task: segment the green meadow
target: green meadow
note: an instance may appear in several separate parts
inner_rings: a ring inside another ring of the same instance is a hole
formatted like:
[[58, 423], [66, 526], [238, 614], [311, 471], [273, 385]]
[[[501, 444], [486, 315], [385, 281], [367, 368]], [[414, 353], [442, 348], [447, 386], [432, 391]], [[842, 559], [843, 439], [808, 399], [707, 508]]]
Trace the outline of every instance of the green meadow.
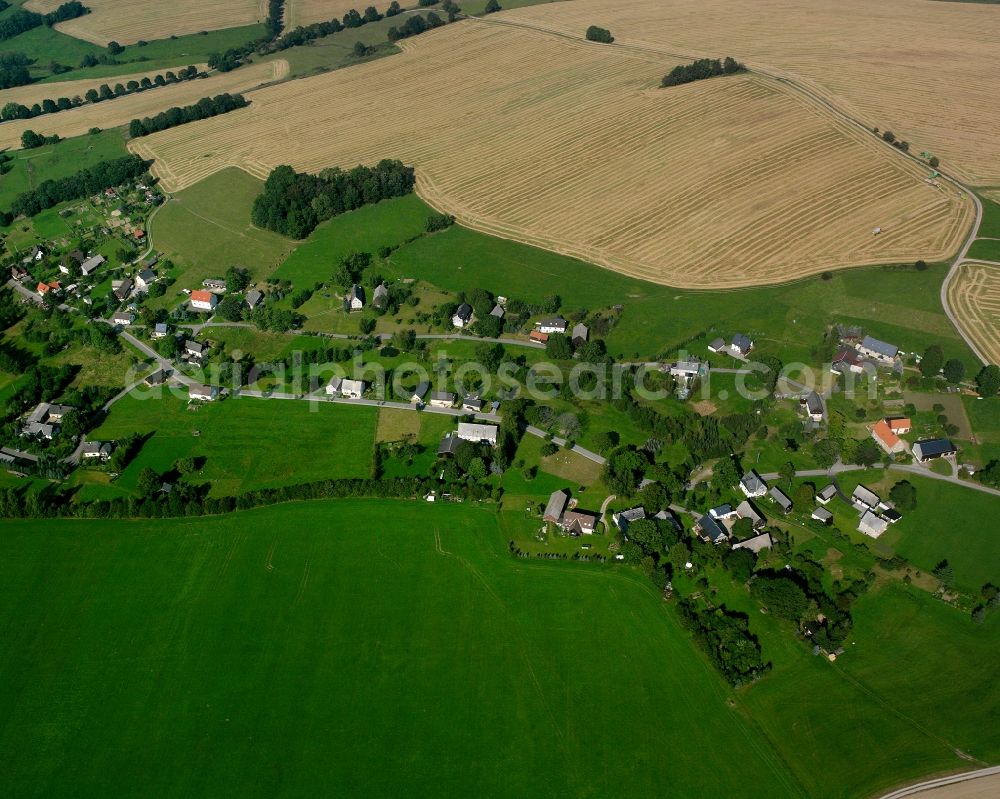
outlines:
[[[846, 655], [833, 664], [816, 657], [775, 619], [753, 612], [750, 622], [775, 670], [756, 685], [736, 693], [723, 683], [652, 587], [628, 568], [510, 558], [496, 513], [486, 508], [400, 501], [344, 501], [286, 504], [213, 518], [146, 521], [11, 521], [0, 541], [6, 577], [0, 587], [0, 697], [5, 708], [0, 738], [6, 756], [0, 784], [6, 796], [238, 795], [497, 796], [867, 797], [897, 782], [974, 765], [953, 750], [987, 762], [1000, 756], [995, 685], [1000, 624], [996, 613], [982, 627], [913, 588], [879, 587], [856, 605], [856, 627]], [[725, 584], [719, 600], [753, 609], [745, 589]]]
[[[87, 436], [92, 440], [116, 440], [134, 432], [148, 437], [139, 453], [113, 484], [114, 496], [133, 491], [140, 471], [147, 466], [160, 473], [168, 471], [179, 458], [192, 457], [205, 459], [202, 469], [184, 478], [196, 484], [210, 483], [213, 496], [230, 496], [256, 488], [291, 485], [329, 478], [370, 476], [377, 413], [373, 408], [354, 406], [333, 406], [302, 401], [231, 398], [211, 403], [188, 405], [185, 392], [177, 388], [177, 395], [166, 393], [161, 397], [141, 395], [127, 397], [114, 405], [104, 422]], [[108, 492], [101, 485], [83, 491], [83, 498], [99, 498]]]

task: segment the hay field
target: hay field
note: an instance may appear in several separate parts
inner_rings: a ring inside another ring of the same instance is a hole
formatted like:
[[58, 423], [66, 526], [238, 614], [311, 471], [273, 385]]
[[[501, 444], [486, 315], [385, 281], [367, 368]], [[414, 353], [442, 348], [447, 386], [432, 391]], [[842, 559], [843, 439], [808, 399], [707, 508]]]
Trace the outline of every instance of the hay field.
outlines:
[[[149, 41], [198, 32], [250, 25], [264, 20], [266, 16], [266, 0], [128, 0], [127, 4], [118, 0], [87, 0], [85, 5], [91, 9], [91, 13], [57, 25], [56, 29], [68, 35], [103, 46], [112, 40], [124, 45], [143, 40]], [[41, 13], [47, 13], [56, 9], [65, 0], [28, 0], [24, 8]]]
[[717, 288], [776, 282], [837, 267], [875, 262], [941, 259], [955, 248], [971, 217], [971, 206], [953, 190], [924, 185], [921, 170], [774, 80], [751, 76], [700, 82], [667, 92], [652, 87], [673, 62], [661, 55], [603, 47], [533, 31], [469, 21], [403, 41], [405, 54], [254, 92], [252, 108], [146, 137], [132, 145], [136, 152], [158, 159], [155, 168], [169, 190], [185, 187], [226, 166], [237, 165], [262, 178], [281, 162], [314, 171], [330, 165], [351, 166], [393, 156], [416, 166], [420, 195], [469, 226], [571, 255], [632, 275], [669, 285]]
[[[46, 135], [57, 134], [65, 138], [85, 134], [93, 127], [108, 128], [126, 124], [132, 119], [150, 116], [172, 107], [193, 104], [203, 97], [228, 92], [242, 92], [286, 75], [289, 67], [284, 59], [270, 62], [253, 64], [227, 73], [214, 74], [206, 78], [183, 82], [93, 104], [87, 104], [73, 109], [26, 120], [13, 120], [0, 124], [0, 147], [20, 148], [20, 136], [27, 128]], [[94, 81], [79, 81], [90, 88]], [[110, 85], [120, 81], [115, 77]]]
[[[368, 5], [375, 5], [380, 12], [384, 14], [391, 0], [379, 0], [375, 3], [370, 0], [285, 0], [285, 27], [289, 30], [299, 26], [303, 26], [318, 22], [325, 22], [334, 18], [342, 19], [345, 13], [353, 8], [362, 14]], [[401, 1], [400, 5], [405, 7], [408, 3]]]
[[952, 310], [962, 322], [962, 327], [990, 363], [1000, 363], [1000, 266], [971, 262], [966, 262], [959, 267], [948, 286], [948, 300]]
[[571, 3], [520, 8], [490, 18], [517, 21], [582, 36], [590, 23], [610, 28], [618, 44], [635, 44], [693, 55], [720, 57], [729, 53], [752, 66], [783, 72], [820, 93], [868, 125], [890, 130], [912, 143], [911, 152], [933, 151], [941, 160], [943, 168], [970, 185], [1000, 184], [1000, 72], [996, 68], [996, 43], [1000, 38], [1000, 5], [918, 0], [845, 0], [833, 4], [815, 0], [762, 0], [737, 5], [725, 0], [576, 0]]
[[[12, 102], [30, 106], [34, 103], [40, 103], [45, 99], [57, 99], [61, 97], [73, 98], [78, 96], [82, 98], [89, 89], [97, 89], [106, 82], [112, 89], [118, 83], [126, 84], [131, 80], [141, 81], [145, 76], [152, 79], [158, 74], [164, 74], [168, 69], [158, 69], [101, 78], [89, 78], [48, 83], [36, 83], [4, 90], [2, 103]], [[204, 63], [194, 64], [199, 70], [203, 70], [208, 66]]]

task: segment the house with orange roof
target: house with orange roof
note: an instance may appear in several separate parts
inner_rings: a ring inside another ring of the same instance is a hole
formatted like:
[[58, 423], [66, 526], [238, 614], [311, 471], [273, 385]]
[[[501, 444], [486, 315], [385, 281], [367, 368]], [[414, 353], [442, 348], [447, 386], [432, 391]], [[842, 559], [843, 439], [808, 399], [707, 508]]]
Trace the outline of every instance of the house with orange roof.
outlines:
[[52, 291], [57, 291], [61, 290], [61, 285], [59, 281], [51, 281], [49, 282], [39, 282], [36, 287], [36, 291], [41, 297]]
[[217, 295], [209, 291], [203, 290], [193, 290], [190, 295], [190, 305], [192, 309], [199, 310], [204, 310], [213, 311], [218, 301]]
[[885, 419], [891, 431], [897, 435], [902, 435], [908, 433], [912, 428], [912, 424], [910, 418], [900, 417], [888, 418]]
[[872, 436], [878, 445], [888, 454], [894, 454], [906, 451], [907, 445], [890, 428], [890, 426], [884, 418], [873, 426], [872, 431]]

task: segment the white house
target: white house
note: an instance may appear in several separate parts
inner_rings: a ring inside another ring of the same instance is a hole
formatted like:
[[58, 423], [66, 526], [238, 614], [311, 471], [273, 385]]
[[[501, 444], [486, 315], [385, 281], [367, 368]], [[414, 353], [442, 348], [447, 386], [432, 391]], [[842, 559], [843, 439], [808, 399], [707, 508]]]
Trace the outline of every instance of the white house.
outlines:
[[354, 283], [346, 298], [347, 307], [351, 311], [359, 311], [363, 309], [365, 300], [364, 289], [359, 285]]
[[198, 384], [191, 384], [189, 387], [189, 400], [212, 401], [217, 398], [219, 391], [217, 387]]
[[551, 334], [555, 333], [564, 334], [567, 329], [568, 321], [560, 317], [553, 317], [553, 318], [542, 320], [536, 323], [535, 327], [540, 333]]
[[494, 425], [471, 423], [465, 423], [463, 422], [458, 424], [457, 434], [459, 438], [475, 443], [487, 443], [495, 447], [497, 443], [498, 426]]
[[147, 291], [152, 284], [156, 280], [156, 276], [152, 269], [144, 268], [136, 275], [135, 284], [138, 290], [143, 291]]
[[436, 407], [450, 408], [454, 405], [456, 398], [455, 394], [448, 392], [438, 391], [440, 392], [432, 392], [429, 405]]
[[873, 538], [877, 538], [887, 530], [889, 522], [877, 515], [872, 510], [866, 510], [861, 517], [858, 528], [858, 531]]
[[81, 451], [82, 458], [87, 459], [99, 459], [103, 461], [107, 461], [113, 451], [113, 446], [110, 442], [88, 441], [83, 444]]
[[739, 485], [742, 492], [748, 498], [753, 498], [763, 496], [767, 491], [767, 485], [759, 475], [753, 470], [749, 470], [741, 479]]
[[206, 290], [193, 290], [190, 296], [190, 305], [193, 309], [210, 311], [214, 310], [218, 302], [218, 296], [211, 292]]
[[119, 311], [113, 314], [111, 318], [112, 323], [116, 325], [129, 326], [135, 321], [135, 316], [131, 313]]

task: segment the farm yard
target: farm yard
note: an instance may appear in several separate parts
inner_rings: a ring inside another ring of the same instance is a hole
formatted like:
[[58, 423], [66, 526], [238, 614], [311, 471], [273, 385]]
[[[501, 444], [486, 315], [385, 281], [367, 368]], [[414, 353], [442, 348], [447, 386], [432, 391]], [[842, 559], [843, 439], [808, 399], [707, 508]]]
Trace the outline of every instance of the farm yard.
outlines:
[[[75, 108], [31, 119], [7, 121], [0, 125], [0, 147], [19, 147], [22, 133], [29, 129], [46, 136], [56, 134], [65, 138], [86, 134], [92, 127], [104, 128], [127, 124], [130, 120], [154, 115], [171, 107], [194, 104], [203, 97], [221, 94], [243, 92], [270, 81], [279, 79], [287, 73], [287, 62], [282, 59], [254, 64], [231, 72], [214, 74], [204, 78], [181, 82], [97, 103], [88, 103]], [[30, 87], [50, 98], [60, 96], [51, 94], [47, 84]], [[86, 81], [83, 90], [94, 87], [92, 81]], [[141, 144], [134, 144], [133, 149], [141, 151]], [[113, 78], [112, 84], [122, 81], [118, 78]]]
[[[279, 162], [310, 170], [397, 158], [417, 166], [418, 192], [433, 205], [475, 228], [578, 257], [654, 282], [697, 288], [723, 288], [784, 281], [829, 269], [863, 263], [942, 259], [955, 248], [970, 219], [971, 207], [955, 190], [925, 185], [920, 168], [888, 153], [870, 136], [838, 122], [814, 104], [775, 81], [750, 75], [700, 82], [667, 93], [652, 86], [675, 62], [661, 55], [596, 47], [547, 34], [467, 21], [402, 42], [406, 54], [254, 92], [252, 108], [145, 137], [133, 149], [157, 160], [155, 169], [168, 190], [182, 188], [226, 166], [235, 164], [263, 178]], [[433, 109], [427, 109], [421, 86], [430, 79], [438, 88]], [[539, 119], [547, 121], [545, 135], [536, 133]]]
[[[119, 0], [86, 0], [90, 13], [57, 25], [57, 30], [74, 37], [102, 46], [113, 40], [123, 45], [145, 40], [153, 40], [205, 31], [250, 25], [262, 21], [266, 15], [266, 2], [262, 0], [154, 0], [130, 0], [125, 9]], [[49, 13], [57, 8], [64, 0], [28, 0], [24, 8], [40, 13]]]
[[875, 4], [862, 0], [826, 4], [812, 0], [767, 0], [737, 7], [726, 0], [575, 0], [571, 3], [517, 9], [492, 18], [581, 36], [588, 24], [611, 28], [617, 44], [668, 53], [683, 58], [731, 55], [755, 68], [790, 77], [872, 127], [893, 131], [898, 138], [910, 141], [912, 153], [929, 150], [941, 159], [942, 168], [970, 185], [1000, 185], [1000, 109], [994, 99], [1000, 95], [1000, 75], [989, 66], [995, 61], [995, 39], [1000, 27], [1000, 6], [993, 4], [896, 0]]
[[970, 262], [961, 264], [948, 286], [948, 303], [962, 321], [962, 327], [990, 363], [1000, 363], [1000, 265]]

